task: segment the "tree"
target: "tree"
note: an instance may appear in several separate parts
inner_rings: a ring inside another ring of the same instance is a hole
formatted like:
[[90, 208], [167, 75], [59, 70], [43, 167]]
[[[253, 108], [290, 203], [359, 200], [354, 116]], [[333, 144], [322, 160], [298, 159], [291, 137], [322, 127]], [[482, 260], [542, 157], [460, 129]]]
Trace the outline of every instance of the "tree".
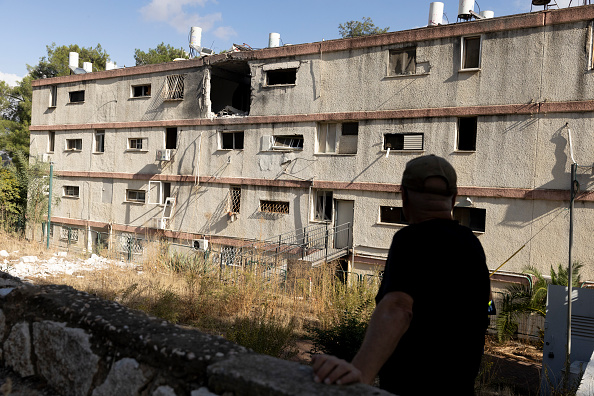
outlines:
[[[551, 265], [550, 271], [551, 273], [551, 280], [546, 279], [535, 267], [527, 267], [524, 272], [534, 276], [535, 281], [531, 286], [519, 285], [511, 285], [503, 296], [501, 309], [497, 316], [496, 323], [499, 341], [504, 341], [514, 336], [518, 329], [518, 319], [522, 316], [534, 313], [543, 317], [546, 317], [546, 303], [547, 299], [548, 285], [557, 285], [568, 286], [568, 269], [559, 264], [557, 272]], [[583, 265], [575, 261], [572, 265], [572, 287], [580, 287], [580, 271]]]
[[350, 38], [368, 35], [378, 34], [385, 33], [389, 30], [389, 27], [383, 28], [376, 27], [373, 22], [371, 18], [367, 17], [363, 17], [361, 21], [349, 21], [339, 25], [338, 27], [340, 35], [344, 38]]
[[162, 43], [158, 45], [156, 49], [149, 49], [148, 52], [141, 51], [140, 49], [135, 49], [134, 57], [136, 62], [136, 66], [161, 63], [170, 62], [177, 58], [181, 58], [188, 59], [188, 55], [183, 48], [177, 49], [168, 44]]
[[72, 74], [69, 65], [69, 52], [75, 52], [79, 53], [79, 65], [83, 62], [92, 62], [94, 71], [100, 71], [105, 70], [107, 61], [111, 59], [99, 43], [95, 48], [91, 47], [79, 47], [77, 44], [65, 45], [57, 47], [55, 43], [49, 46], [46, 46], [47, 52], [47, 57], [43, 56], [37, 65], [33, 66], [27, 65], [29, 73], [33, 79], [48, 78], [59, 76], [66, 76]]
[[2, 81], [0, 81], [0, 149], [8, 151], [12, 157], [18, 150], [29, 155], [29, 128], [31, 117], [31, 102], [32, 98], [31, 77], [26, 75], [19, 83], [16, 87], [11, 87]]

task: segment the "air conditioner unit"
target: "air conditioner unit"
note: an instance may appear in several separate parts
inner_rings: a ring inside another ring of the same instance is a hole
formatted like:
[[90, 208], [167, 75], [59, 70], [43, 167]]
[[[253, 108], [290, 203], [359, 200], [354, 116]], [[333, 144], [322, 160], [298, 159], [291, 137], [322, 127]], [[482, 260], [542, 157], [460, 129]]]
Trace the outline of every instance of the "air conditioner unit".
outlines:
[[157, 218], [156, 221], [156, 228], [159, 229], [164, 230], [168, 228], [168, 220], [170, 219], [164, 218]]
[[205, 239], [197, 239], [193, 240], [193, 248], [197, 250], [201, 250], [203, 251], [208, 250], [208, 245], [209, 241]]
[[159, 161], [170, 161], [171, 157], [171, 149], [161, 149], [156, 151], [156, 159]]

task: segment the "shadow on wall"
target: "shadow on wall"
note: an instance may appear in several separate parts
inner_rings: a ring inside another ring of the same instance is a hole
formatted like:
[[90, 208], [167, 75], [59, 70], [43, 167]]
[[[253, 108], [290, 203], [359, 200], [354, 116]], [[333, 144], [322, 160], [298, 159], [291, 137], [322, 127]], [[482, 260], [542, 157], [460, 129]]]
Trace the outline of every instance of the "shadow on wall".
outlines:
[[151, 97], [150, 102], [146, 110], [141, 119], [141, 121], [150, 121], [159, 119], [163, 119], [161, 115], [164, 109], [163, 103], [162, 92], [164, 88], [165, 80], [163, 78], [163, 83], [159, 86], [158, 90], [153, 90], [153, 94]]
[[209, 214], [205, 214], [206, 218], [206, 221], [204, 225], [200, 230], [200, 233], [207, 234], [217, 234], [227, 228], [228, 224], [227, 210], [228, 208], [228, 192], [222, 201], [221, 201], [213, 212]]

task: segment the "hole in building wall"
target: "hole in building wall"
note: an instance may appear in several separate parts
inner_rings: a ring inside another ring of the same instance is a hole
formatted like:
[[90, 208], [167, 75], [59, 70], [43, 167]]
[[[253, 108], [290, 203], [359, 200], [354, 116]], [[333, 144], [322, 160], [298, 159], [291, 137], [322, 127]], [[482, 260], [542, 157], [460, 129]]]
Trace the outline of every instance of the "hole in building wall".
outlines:
[[211, 67], [211, 86], [210, 90], [211, 112], [220, 115], [247, 115], [250, 109], [251, 91], [251, 75], [250, 68], [247, 62], [235, 61], [229, 61], [218, 65]]

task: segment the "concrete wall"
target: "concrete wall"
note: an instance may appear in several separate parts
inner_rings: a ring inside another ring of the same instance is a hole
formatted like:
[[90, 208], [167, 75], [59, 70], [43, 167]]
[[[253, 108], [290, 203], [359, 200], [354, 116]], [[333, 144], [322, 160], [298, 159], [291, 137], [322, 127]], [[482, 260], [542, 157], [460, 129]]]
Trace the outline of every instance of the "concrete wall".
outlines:
[[64, 286], [34, 286], [23, 284], [16, 278], [0, 272], [0, 363], [23, 377], [35, 377], [60, 394], [81, 396], [122, 395], [178, 396], [185, 395], [299, 395], [308, 394], [331, 395], [389, 395], [379, 389], [360, 384], [340, 387], [313, 383], [311, 367], [258, 354], [222, 338], [175, 325], [126, 308], [114, 302], [109, 302]]

